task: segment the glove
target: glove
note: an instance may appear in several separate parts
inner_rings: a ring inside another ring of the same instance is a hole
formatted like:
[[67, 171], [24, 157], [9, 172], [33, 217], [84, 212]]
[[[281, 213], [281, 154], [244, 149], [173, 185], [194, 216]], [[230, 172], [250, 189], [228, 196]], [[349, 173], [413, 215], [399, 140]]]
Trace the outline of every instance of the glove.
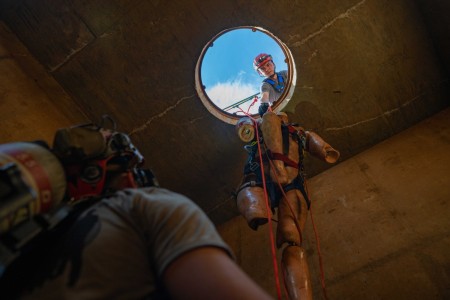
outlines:
[[261, 103], [259, 107], [258, 112], [261, 118], [265, 113], [266, 113], [269, 107], [269, 103], [268, 103], [264, 102], [266, 103]]

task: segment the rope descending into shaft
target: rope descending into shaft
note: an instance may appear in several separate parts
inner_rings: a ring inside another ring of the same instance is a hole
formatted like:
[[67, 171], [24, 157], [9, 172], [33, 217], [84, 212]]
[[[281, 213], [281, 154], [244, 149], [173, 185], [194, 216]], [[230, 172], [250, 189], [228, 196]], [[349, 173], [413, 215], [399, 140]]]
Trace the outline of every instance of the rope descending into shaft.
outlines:
[[263, 186], [265, 198], [265, 203], [267, 214], [268, 223], [269, 229], [269, 235], [271, 246], [272, 260], [274, 272], [275, 282], [277, 293], [278, 299], [280, 300], [282, 299], [280, 283], [278, 266], [276, 252], [275, 242], [272, 224], [272, 219], [270, 214], [271, 210], [270, 208], [267, 189], [264, 171], [263, 166], [263, 162], [261, 153], [261, 147], [259, 142], [260, 138], [259, 137], [257, 121], [247, 113], [241, 109], [242, 112], [251, 118], [251, 119], [255, 125], [256, 137], [257, 142], [261, 169]]
[[[270, 214], [271, 208], [270, 210], [269, 200], [266, 183], [265, 173], [261, 148], [258, 126], [256, 119], [249, 115], [248, 112], [243, 111], [240, 107], [236, 107], [252, 120], [255, 127], [256, 137], [256, 141], [258, 145], [259, 160], [260, 164], [262, 180], [264, 192], [267, 215], [269, 230], [269, 236], [271, 244], [271, 248], [274, 272], [275, 279], [278, 298], [280, 300], [282, 299], [280, 284], [279, 273], [276, 254], [276, 248], [274, 238], [272, 223], [272, 219]], [[324, 297], [327, 300], [328, 300], [325, 283], [323, 263], [320, 247], [320, 242], [316, 226], [314, 222], [312, 211], [312, 202], [308, 192], [306, 181], [305, 179], [303, 182], [305, 189], [306, 195], [311, 202], [309, 210], [310, 210], [311, 220], [315, 237], [319, 260], [320, 271], [321, 275], [320, 280]], [[300, 245], [302, 245], [303, 239], [301, 227], [290, 203], [288, 202], [286, 194], [275, 172], [274, 172], [278, 186], [283, 196], [283, 198], [286, 202], [293, 217], [294, 222], [300, 238]], [[275, 168], [272, 161], [268, 156], [269, 166]], [[270, 106], [268, 111], [271, 111]]]

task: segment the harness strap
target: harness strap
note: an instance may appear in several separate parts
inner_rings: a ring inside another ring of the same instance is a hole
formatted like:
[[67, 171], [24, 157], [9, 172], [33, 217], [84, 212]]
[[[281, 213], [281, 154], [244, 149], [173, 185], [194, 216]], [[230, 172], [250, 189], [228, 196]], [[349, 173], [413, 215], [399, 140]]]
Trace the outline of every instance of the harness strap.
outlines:
[[262, 182], [250, 181], [248, 182], [247, 182], [241, 185], [238, 190], [237, 189], [236, 195], [239, 194], [240, 191], [247, 187], [261, 187], [263, 186]]
[[280, 153], [274, 153], [270, 152], [269, 157], [273, 160], [279, 160], [284, 162], [285, 164], [286, 165], [294, 168], [299, 169], [298, 163], [290, 159], [285, 155]]
[[284, 81], [282, 76], [278, 73], [276, 73], [277, 75], [278, 85], [275, 85], [275, 81], [269, 78], [264, 79], [263, 81], [269, 83], [277, 92], [281, 93], [283, 91], [284, 87]]
[[291, 123], [287, 125], [288, 128], [290, 133], [292, 134], [296, 134], [300, 131], [295, 128], [296, 125], [298, 128], [298, 124], [296, 123]]
[[290, 135], [289, 127], [285, 125], [282, 125], [281, 129], [283, 145], [283, 153], [284, 155], [288, 155], [289, 153], [289, 133]]
[[291, 190], [296, 189], [300, 190], [303, 196], [306, 201], [308, 209], [310, 209], [311, 202], [305, 189], [304, 183], [302, 178], [299, 176], [297, 176], [292, 182], [284, 186], [283, 187], [284, 192], [286, 193]]
[[[286, 165], [298, 169], [300, 169], [299, 165], [302, 164], [302, 160], [303, 158], [301, 154], [303, 146], [301, 143], [300, 136], [302, 132], [298, 130], [292, 125], [296, 124], [290, 124], [286, 125], [282, 125], [281, 132], [282, 130], [283, 150], [283, 154], [279, 153], [274, 153], [267, 150], [270, 159], [283, 161]], [[288, 158], [289, 148], [289, 134], [291, 134], [293, 138], [299, 145], [300, 159], [298, 163]]]

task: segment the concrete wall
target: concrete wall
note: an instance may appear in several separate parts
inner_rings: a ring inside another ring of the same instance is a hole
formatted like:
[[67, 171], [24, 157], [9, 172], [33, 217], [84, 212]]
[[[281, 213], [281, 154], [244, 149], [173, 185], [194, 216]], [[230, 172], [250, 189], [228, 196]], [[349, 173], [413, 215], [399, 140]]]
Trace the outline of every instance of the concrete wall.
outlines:
[[[319, 238], [324, 269], [327, 294], [330, 299], [450, 299], [450, 155], [450, 108], [439, 113], [338, 165], [312, 178], [308, 186], [313, 204], [311, 210]], [[235, 250], [239, 264], [265, 288], [276, 296], [268, 229], [267, 225], [254, 232], [247, 225], [242, 217], [237, 217], [219, 227], [222, 236]], [[323, 299], [320, 277], [319, 258], [310, 215], [304, 233], [304, 245], [307, 250], [315, 299]]]
[[[449, 299], [450, 266], [449, 207], [450, 190], [449, 183], [450, 113], [448, 109], [312, 178], [309, 183], [313, 204], [312, 211], [319, 235], [328, 294], [330, 299]], [[334, 129], [329, 135], [337, 139], [336, 127], [342, 135], [342, 141], [347, 135], [358, 136], [356, 131], [367, 134], [366, 125], [372, 121], [382, 122], [386, 116], [392, 124], [408, 119], [420, 120], [417, 116], [431, 104], [437, 109], [443, 106], [443, 94], [435, 84], [448, 82], [447, 75], [434, 70], [439, 64], [432, 55], [421, 55], [419, 49], [428, 54], [432, 52], [427, 45], [412, 51], [414, 64], [400, 55], [402, 49], [411, 50], [407, 46], [392, 48], [392, 53], [378, 50], [386, 55], [367, 60], [375, 65], [384, 60], [388, 66], [402, 64], [410, 67], [381, 70], [378, 75], [388, 81], [402, 80], [401, 92], [374, 81], [376, 98], [391, 102], [401, 101], [396, 105], [384, 105], [376, 115], [362, 115], [359, 111], [372, 112], [371, 106], [359, 105], [358, 99], [346, 98], [348, 103], [358, 105], [345, 122], [348, 110], [342, 110], [338, 128], [329, 120], [340, 111], [338, 106], [324, 106], [325, 112], [307, 106], [305, 99], [316, 99], [325, 103], [337, 97], [344, 97], [343, 93], [328, 95], [322, 90], [300, 89], [294, 104], [299, 106], [294, 116], [309, 122], [308, 127], [321, 130]], [[86, 121], [86, 117], [74, 106], [65, 92], [32, 58], [5, 26], [0, 22], [0, 143], [23, 140], [43, 139], [51, 143], [55, 129]], [[296, 42], [302, 43], [302, 38], [319, 31], [342, 12], [324, 14], [320, 6], [306, 5], [295, 13], [305, 21], [304, 27], [289, 26], [293, 21], [280, 21], [259, 13], [269, 14], [269, 10], [262, 8], [249, 16], [253, 9], [237, 10], [231, 21], [220, 17], [222, 11], [205, 2], [210, 17], [219, 21], [188, 45], [199, 47], [219, 30], [243, 22], [257, 23], [264, 17], [265, 27], [285, 32], [284, 39], [304, 61], [301, 82], [313, 87], [305, 78], [330, 78], [329, 74], [335, 74], [326, 91], [332, 93], [333, 89], [354, 81], [359, 84], [356, 71], [351, 77], [343, 77], [357, 63], [347, 64], [352, 53], [335, 51], [335, 49], [348, 49], [347, 45], [336, 47], [347, 32], [353, 32], [353, 22], [338, 36], [333, 30], [319, 37], [332, 40], [316, 47], [317, 39], [311, 39], [300, 47], [295, 47]], [[275, 287], [269, 247], [267, 225], [256, 232], [249, 229], [241, 217], [237, 217], [219, 227], [220, 232], [233, 249], [242, 268], [275, 296]], [[323, 298], [319, 281], [320, 275], [316, 245], [310, 217], [305, 232], [305, 246], [308, 252], [316, 300]], [[368, 1], [367, 5], [379, 7], [390, 5], [397, 11], [409, 12], [410, 2]], [[189, 48], [192, 57], [182, 59], [191, 65], [181, 68], [184, 74], [190, 74], [197, 50]], [[404, 33], [399, 26], [390, 26], [388, 37], [402, 37]], [[176, 90], [167, 103], [168, 107], [175, 101], [189, 92]], [[330, 64], [334, 59], [333, 52], [344, 54], [339, 64]], [[371, 9], [367, 9], [358, 22], [370, 20]], [[406, 35], [412, 39], [427, 40], [422, 30], [420, 35]], [[411, 93], [405, 93], [409, 81], [415, 82], [415, 76], [421, 80], [411, 85]], [[307, 8], [322, 17], [310, 20]], [[419, 98], [420, 105], [412, 109], [406, 109]], [[430, 62], [426, 66], [418, 64], [419, 57]], [[382, 40], [387, 37], [380, 28], [378, 38]], [[275, 8], [284, 8], [284, 3], [273, 3]], [[345, 153], [351, 152], [352, 144], [347, 144]], [[392, 45], [388, 39], [384, 44], [388, 50]], [[412, 9], [413, 13], [408, 19], [414, 19], [417, 10]], [[366, 1], [346, 1], [353, 5]], [[293, 31], [297, 34], [292, 40], [288, 37]], [[358, 48], [352, 51], [368, 56]], [[394, 23], [403, 24], [400, 20], [389, 19]], [[361, 149], [369, 144], [355, 145]], [[366, 62], [368, 57], [362, 57], [360, 62]], [[369, 126], [378, 130], [384, 126]], [[256, 2], [250, 7], [262, 6]], [[413, 27], [406, 32], [415, 32]], [[403, 45], [417, 45], [411, 42]], [[226, 208], [218, 206], [221, 212]], [[316, 48], [321, 50], [314, 55]]]
[[87, 120], [77, 107], [68, 104], [70, 99], [64, 91], [45, 71], [35, 60], [1, 21], [0, 23], [0, 110], [1, 114], [0, 121], [0, 144], [17, 141], [44, 140], [51, 144], [56, 129], [76, 124]]
[[[134, 143], [148, 160], [162, 185], [187, 195], [199, 204], [217, 224], [236, 216], [231, 196], [240, 180], [245, 154], [232, 126], [217, 119], [208, 112], [196, 94], [194, 75], [195, 64], [203, 48], [213, 36], [225, 29], [245, 25], [264, 27], [278, 37], [291, 49], [297, 68], [297, 85], [293, 96], [285, 109], [291, 119], [316, 132], [339, 148], [344, 160], [419, 122], [448, 106], [449, 85], [448, 74], [437, 54], [433, 38], [449, 36], [448, 31], [433, 21], [447, 19], [445, 0], [421, 0], [421, 5], [435, 12], [425, 19], [442, 30], [440, 34], [432, 35], [415, 0], [301, 0], [255, 1], [231, 0], [178, 0], [164, 1], [118, 0], [66, 1], [0, 0], [0, 17], [46, 69], [93, 121], [106, 113], [111, 114], [122, 131], [132, 133]], [[325, 163], [309, 161], [307, 167], [312, 177], [329, 167]], [[205, 184], [205, 178], [215, 178]], [[265, 50], [255, 49], [255, 54]]]

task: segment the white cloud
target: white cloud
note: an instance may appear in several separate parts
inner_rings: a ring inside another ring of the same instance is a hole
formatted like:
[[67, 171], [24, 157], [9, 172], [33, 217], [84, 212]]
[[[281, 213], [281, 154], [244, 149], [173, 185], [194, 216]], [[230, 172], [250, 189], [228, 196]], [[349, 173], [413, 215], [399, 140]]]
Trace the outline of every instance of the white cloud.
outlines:
[[[254, 84], [244, 83], [242, 80], [243, 75], [245, 75], [245, 71], [240, 71], [235, 79], [229, 80], [225, 82], [219, 82], [210, 88], [206, 90], [206, 92], [211, 100], [219, 107], [223, 109], [228, 106], [246, 98], [259, 92], [260, 86]], [[240, 106], [242, 109], [247, 110], [252, 101], [248, 101]], [[237, 111], [235, 110], [231, 111], [228, 112]]]

